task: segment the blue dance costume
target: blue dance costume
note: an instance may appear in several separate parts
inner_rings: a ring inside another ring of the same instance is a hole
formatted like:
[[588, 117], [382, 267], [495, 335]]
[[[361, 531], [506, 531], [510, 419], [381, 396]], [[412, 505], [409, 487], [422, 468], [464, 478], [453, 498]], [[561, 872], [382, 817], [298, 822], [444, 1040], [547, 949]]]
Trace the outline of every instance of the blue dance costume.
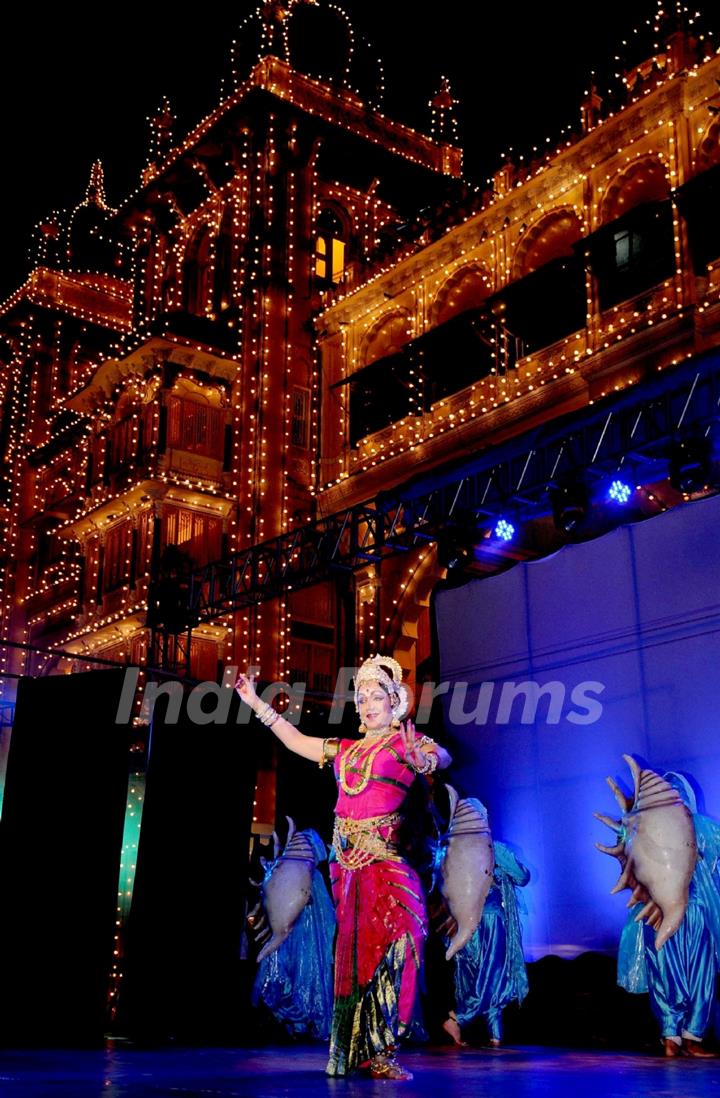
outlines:
[[461, 1028], [480, 1014], [486, 1019], [491, 1038], [499, 1041], [502, 1036], [502, 1011], [513, 1000], [522, 1001], [527, 994], [528, 984], [522, 945], [516, 888], [527, 884], [531, 875], [504, 843], [494, 841], [495, 866], [492, 885], [487, 897], [480, 922], [467, 944], [456, 954], [454, 979], [456, 1004], [455, 1016]]
[[690, 786], [682, 776], [670, 773], [664, 776], [679, 792], [693, 816], [699, 855], [690, 886], [689, 903], [680, 927], [658, 952], [654, 945], [655, 931], [647, 925], [633, 921], [642, 904], [633, 906], [622, 932], [618, 957], [618, 984], [631, 993], [649, 993], [651, 1008], [660, 1026], [662, 1038], [683, 1038], [699, 1041], [710, 1023], [714, 1003], [716, 976], [720, 968], [720, 826], [707, 817], [696, 812], [695, 798]]
[[[278, 948], [259, 963], [253, 987], [252, 999], [253, 1007], [262, 1001], [293, 1036], [308, 1035], [325, 1041], [329, 1036], [333, 1005], [333, 943], [335, 932], [335, 915], [332, 901], [321, 873], [316, 867], [313, 875], [311, 898], [300, 914], [288, 937]], [[308, 831], [314, 846], [325, 857], [324, 843], [314, 831]], [[272, 872], [273, 864], [266, 870], [266, 877]]]

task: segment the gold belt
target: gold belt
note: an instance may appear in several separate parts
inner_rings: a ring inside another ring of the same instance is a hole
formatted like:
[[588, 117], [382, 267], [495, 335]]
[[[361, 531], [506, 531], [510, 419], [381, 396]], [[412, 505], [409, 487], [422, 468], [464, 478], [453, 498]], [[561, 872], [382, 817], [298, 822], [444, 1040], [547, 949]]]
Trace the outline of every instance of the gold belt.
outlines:
[[344, 869], [357, 870], [379, 860], [402, 861], [395, 843], [381, 834], [380, 830], [386, 828], [395, 829], [402, 820], [401, 814], [396, 812], [376, 817], [357, 819], [350, 817], [336, 816], [333, 835], [333, 845], [337, 861]]

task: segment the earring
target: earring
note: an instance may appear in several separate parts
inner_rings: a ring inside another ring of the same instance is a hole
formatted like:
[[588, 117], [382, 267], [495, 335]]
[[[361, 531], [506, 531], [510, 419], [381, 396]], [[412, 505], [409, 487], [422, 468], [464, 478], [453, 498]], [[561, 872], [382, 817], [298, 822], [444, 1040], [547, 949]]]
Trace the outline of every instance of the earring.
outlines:
[[391, 728], [396, 731], [400, 730], [401, 726], [401, 722], [396, 716], [391, 722]]
[[361, 722], [359, 726], [359, 731], [361, 735], [365, 735], [367, 732], [367, 728], [363, 722]]

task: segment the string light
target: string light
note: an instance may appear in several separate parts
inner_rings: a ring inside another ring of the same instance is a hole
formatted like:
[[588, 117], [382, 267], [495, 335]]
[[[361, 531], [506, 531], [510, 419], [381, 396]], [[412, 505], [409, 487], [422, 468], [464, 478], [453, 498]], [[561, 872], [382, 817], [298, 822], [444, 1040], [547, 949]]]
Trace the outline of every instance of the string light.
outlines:
[[[719, 66], [705, 42], [692, 62], [662, 41], [660, 16], [647, 25], [657, 37], [652, 56], [635, 67], [617, 66], [630, 104], [602, 117], [600, 96], [592, 101], [586, 127], [538, 142], [527, 156], [511, 151], [484, 191], [470, 188], [466, 205], [415, 224], [409, 241], [391, 238], [397, 212], [373, 184], [363, 190], [329, 178], [307, 140], [310, 129], [340, 127], [359, 144], [378, 145], [399, 164], [458, 179], [461, 169], [452, 91], [445, 77], [431, 104], [429, 137], [383, 114], [381, 65], [374, 97], [360, 83], [363, 43], [340, 4], [324, 5], [347, 31], [348, 51], [335, 82], [293, 69], [293, 38], [313, 12], [292, 0], [283, 7], [262, 4], [247, 18], [245, 31], [260, 26], [260, 55], [245, 66], [242, 42], [232, 52], [232, 84], [225, 98], [175, 145], [173, 111], [166, 100], [151, 119], [148, 158], [137, 188], [113, 210], [105, 198], [101, 167], [94, 166], [86, 196], [72, 211], [51, 214], [36, 227], [32, 274], [0, 309], [12, 342], [0, 389], [8, 414], [7, 553], [19, 570], [0, 574], [2, 633], [28, 641], [47, 632], [56, 648], [146, 658], [145, 616], [153, 554], [173, 523], [189, 522], [208, 545], [222, 527], [229, 553], [271, 537], [381, 483], [407, 476], [408, 460], [437, 462], [496, 430], [516, 430], [524, 415], [536, 416], [637, 383], [644, 372], [637, 359], [651, 329], [676, 324], [694, 304], [685, 224], [673, 203], [674, 272], [642, 295], [600, 312], [592, 270], [584, 272], [586, 327], [513, 362], [507, 326], [496, 326], [489, 340], [490, 373], [433, 401], [422, 343], [408, 372], [407, 407], [395, 421], [351, 444], [350, 384], [328, 389], [386, 354], [408, 346], [461, 311], [474, 293], [482, 303], [546, 261], [560, 235], [569, 248], [618, 215], [623, 200], [641, 198], [639, 179], [654, 176], [671, 196], [716, 148], [718, 129], [709, 113]], [[292, 594], [270, 606], [250, 608], [205, 628], [206, 649], [285, 677], [292, 663]], [[418, 562], [393, 587], [389, 616], [371, 577], [359, 610], [359, 644], [376, 651], [386, 625], [398, 620]], [[344, 267], [322, 286], [314, 276], [314, 252], [325, 212], [341, 224]], [[117, 265], [84, 271], [66, 250], [90, 218], [99, 252], [116, 248]], [[720, 263], [710, 268], [697, 313], [708, 327], [720, 296]], [[268, 104], [262, 132], [252, 130], [240, 106], [259, 90]], [[685, 347], [670, 339], [653, 364], [662, 370], [694, 353], [690, 333]], [[180, 407], [185, 424], [175, 445], [168, 445], [169, 417]], [[176, 178], [201, 195], [192, 210], [172, 188]], [[210, 422], [222, 425], [222, 458], [211, 440]], [[232, 118], [230, 149], [215, 139]], [[3, 650], [0, 671], [11, 669]]]
[[[655, 121], [650, 121], [647, 102], [644, 113], [636, 115], [634, 129], [623, 116], [614, 123], [628, 145], [616, 145], [616, 171], [604, 170], [601, 150], [614, 140], [610, 130], [594, 146], [587, 138], [583, 148], [563, 153], [545, 168], [541, 186], [531, 177], [495, 200], [417, 255], [400, 261], [336, 300], [323, 311], [316, 324], [331, 334], [341, 331], [343, 346], [355, 349], [342, 375], [346, 380], [367, 363], [358, 354], [365, 330], [381, 328], [400, 316], [393, 289], [398, 283], [413, 284], [415, 300], [424, 302], [422, 312], [418, 309], [414, 326], [421, 333], [447, 283], [484, 268], [495, 291], [525, 273], [514, 265], [509, 233], [514, 232], [515, 254], [521, 254], [523, 240], [551, 224], [548, 219], [570, 208], [579, 218], [578, 239], [602, 223], [600, 209], [608, 206], [608, 189], [615, 187], [615, 203], [621, 200], [623, 174], [629, 187], [631, 168], [659, 164], [669, 192], [679, 181], [676, 123], [662, 116], [668, 107], [658, 92]], [[682, 272], [689, 261], [682, 253], [683, 230], [677, 209], [673, 204], [675, 275], [652, 290], [649, 305], [646, 291], [639, 310], [637, 300], [624, 301], [599, 317], [589, 269], [585, 275], [587, 328], [519, 361], [512, 377], [498, 377], [495, 372], [417, 416], [413, 403], [415, 390], [410, 377], [408, 413], [414, 416], [414, 438], [408, 438], [405, 417], [359, 440], [355, 447], [338, 447], [338, 474], [325, 480], [323, 497], [329, 509], [342, 505], [343, 481], [393, 460], [399, 467], [404, 455], [417, 449], [418, 441], [462, 429], [463, 433], [469, 420], [487, 418], [487, 430], [507, 402], [533, 395], [539, 388], [578, 371], [589, 376], [612, 346], [672, 317], [685, 301]], [[640, 379], [639, 371], [625, 368], [613, 381], [613, 392]], [[341, 415], [336, 437], [347, 438], [348, 406], [336, 401], [335, 413]], [[709, 71], [705, 87], [698, 90], [700, 102], [713, 78]], [[571, 155], [575, 173], [569, 175], [567, 168]]]

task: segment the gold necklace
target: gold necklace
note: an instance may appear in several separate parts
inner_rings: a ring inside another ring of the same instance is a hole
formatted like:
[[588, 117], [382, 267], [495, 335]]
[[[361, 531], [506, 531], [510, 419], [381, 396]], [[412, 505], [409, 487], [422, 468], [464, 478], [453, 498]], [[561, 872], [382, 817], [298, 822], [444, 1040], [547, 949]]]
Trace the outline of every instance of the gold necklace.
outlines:
[[[367, 786], [372, 775], [372, 769], [375, 758], [390, 739], [397, 734], [395, 729], [390, 729], [373, 736], [373, 741], [369, 748], [364, 740], [360, 740], [341, 755], [339, 769], [339, 778], [340, 786], [347, 795], [354, 796], [363, 792]], [[356, 785], [350, 786], [347, 781], [346, 770], [349, 764], [354, 771], [359, 771], [360, 779]]]

